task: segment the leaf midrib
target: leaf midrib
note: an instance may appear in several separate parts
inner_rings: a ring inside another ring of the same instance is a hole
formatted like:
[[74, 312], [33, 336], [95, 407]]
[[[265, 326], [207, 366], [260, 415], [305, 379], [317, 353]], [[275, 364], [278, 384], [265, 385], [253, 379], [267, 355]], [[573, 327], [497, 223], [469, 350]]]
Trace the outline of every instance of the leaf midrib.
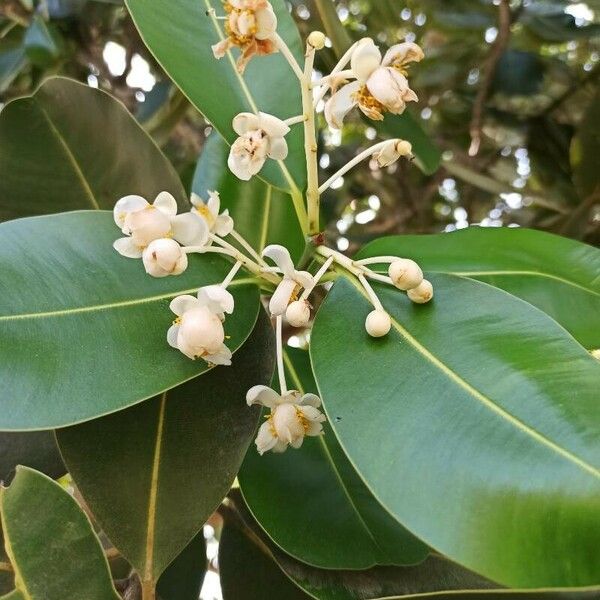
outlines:
[[[514, 426], [564, 458], [590, 474], [600, 480], [600, 471], [595, 468], [584, 460], [560, 446], [500, 406], [474, 387], [439, 359], [416, 339], [395, 318], [390, 315], [392, 326], [402, 338], [406, 340], [413, 348], [454, 383], [466, 391], [468, 395], [474, 398], [484, 406]], [[368, 300], [368, 296], [360, 284], [349, 277], [344, 272], [343, 277], [364, 297]]]
[[[147, 304], [160, 301], [180, 295], [191, 294], [198, 291], [198, 285], [193, 288], [170, 292], [165, 294], [111, 303], [63, 309], [33, 313], [27, 313], [12, 315], [0, 315], [0, 322], [7, 321], [57, 317], [90, 312], [99, 312], [105, 310], [122, 308]], [[236, 279], [228, 287], [234, 287], [256, 283], [256, 280], [252, 278]]]

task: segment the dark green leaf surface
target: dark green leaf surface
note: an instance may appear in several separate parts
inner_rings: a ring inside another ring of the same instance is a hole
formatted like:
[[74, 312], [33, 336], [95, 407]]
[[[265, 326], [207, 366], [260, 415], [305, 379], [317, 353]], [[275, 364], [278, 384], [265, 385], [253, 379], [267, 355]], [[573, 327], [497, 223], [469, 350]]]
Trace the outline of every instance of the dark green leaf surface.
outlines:
[[[307, 438], [299, 451], [288, 450], [285, 454], [268, 453], [260, 457], [253, 447], [249, 451], [239, 475], [240, 486], [248, 507], [270, 537], [287, 553], [308, 564], [329, 569], [362, 569], [378, 564], [413, 564], [425, 559], [429, 549], [393, 519], [376, 501], [355, 471], [340, 447], [330, 426], [326, 423], [324, 437]], [[300, 391], [317, 393], [307, 352], [287, 347], [285, 359], [289, 387]], [[298, 528], [301, 522], [301, 536]]]
[[207, 567], [206, 544], [203, 531], [202, 529], [160, 576], [157, 586], [157, 593], [160, 600], [198, 600]]
[[50, 431], [42, 431], [38, 432], [0, 432], [0, 480], [6, 483], [10, 481], [14, 475], [17, 465], [24, 465], [35, 469], [55, 479], [65, 474], [66, 470], [56, 444], [54, 433]]
[[366, 246], [359, 254], [359, 258], [389, 254], [413, 258], [428, 272], [436, 271], [456, 274], [476, 279], [505, 290], [543, 310], [563, 326], [587, 349], [600, 348], [600, 250], [578, 242], [539, 231], [515, 228], [470, 228], [449, 234], [397, 236], [382, 238]]
[[16, 586], [18, 591], [10, 595], [11, 600], [21, 598], [28, 600], [64, 600], [68, 598], [86, 600], [120, 600], [111, 581], [107, 562], [100, 544], [87, 517], [68, 492], [49, 478], [29, 468], [20, 467], [11, 486], [0, 491], [0, 506], [6, 549], [16, 574]]
[[33, 96], [19, 99], [7, 104], [0, 114], [0, 220], [80, 209], [111, 209], [120, 197], [130, 194], [139, 194], [152, 201], [159, 192], [166, 190], [173, 193], [182, 208], [187, 205], [185, 192], [174, 169], [159, 149], [120, 102], [106, 93], [65, 78], [51, 78], [44, 83]]
[[14, 79], [27, 64], [27, 59], [23, 42], [23, 31], [19, 29], [15, 29], [2, 38], [0, 38], [0, 94], [6, 91]]
[[444, 555], [497, 582], [515, 587], [584, 586], [598, 583], [600, 533], [595, 524], [600, 497], [600, 434], [598, 403], [600, 364], [544, 313], [500, 290], [468, 279], [439, 274], [431, 277], [436, 295], [432, 304], [415, 306], [402, 293], [386, 286], [376, 288], [394, 323], [389, 336], [377, 340], [367, 337], [363, 321], [372, 307], [362, 294], [345, 278], [336, 283], [318, 314], [311, 341], [311, 356], [315, 375], [332, 425], [343, 448], [375, 496], [405, 526]]
[[110, 416], [57, 432], [57, 439], [70, 472], [96, 518], [112, 542], [146, 580], [156, 581], [162, 572], [200, 529], [228, 491], [235, 478], [258, 422], [258, 412], [245, 404], [245, 392], [255, 384], [264, 384], [270, 380], [273, 364], [272, 329], [262, 310], [254, 334], [235, 356], [232, 367], [220, 367], [207, 374], [140, 405]]
[[235, 228], [258, 252], [262, 251], [268, 244], [282, 244], [287, 247], [294, 260], [298, 261], [304, 250], [304, 237], [296, 215], [291, 197], [259, 179], [255, 178], [248, 182], [241, 181], [232, 174], [227, 167], [227, 155], [230, 149], [220, 136], [212, 134], [205, 145], [198, 161], [193, 183], [192, 190], [206, 200], [209, 189], [221, 192], [221, 209], [228, 209], [235, 222]]
[[[167, 344], [166, 333], [174, 317], [168, 303], [176, 295], [195, 292], [200, 285], [219, 283], [229, 271], [230, 263], [216, 255], [195, 256], [182, 276], [156, 279], [146, 275], [141, 260], [123, 258], [111, 246], [120, 233], [109, 212], [87, 211], [12, 221], [0, 225], [0, 338], [2, 342], [0, 349], [0, 430], [46, 429], [73, 424], [118, 410], [160, 393], [206, 371], [207, 362], [190, 360]], [[251, 280], [241, 278], [230, 287], [236, 302], [236, 310], [226, 321], [227, 346], [234, 350], [242, 344], [253, 328], [259, 308], [258, 289]]]
[[[300, 89], [296, 78], [285, 60], [279, 53], [263, 57], [254, 57], [242, 77], [235, 68], [236, 53], [230, 53], [220, 60], [214, 58], [211, 47], [220, 40], [222, 21], [214, 21], [206, 12], [213, 7], [218, 15], [225, 15], [221, 0], [172, 0], [168, 2], [157, 2], [153, 0], [127, 0], [126, 4], [145, 43], [168, 74], [195, 106], [215, 127], [228, 142], [232, 143], [236, 136], [231, 127], [232, 120], [240, 112], [260, 110], [284, 119], [301, 113]], [[285, 162], [271, 162], [261, 173], [271, 184], [286, 190], [303, 190], [306, 183], [305, 163], [301, 127], [295, 126], [287, 138], [291, 152]], [[300, 61], [304, 53], [296, 27], [283, 0], [273, 0], [272, 4], [278, 17], [278, 32]]]

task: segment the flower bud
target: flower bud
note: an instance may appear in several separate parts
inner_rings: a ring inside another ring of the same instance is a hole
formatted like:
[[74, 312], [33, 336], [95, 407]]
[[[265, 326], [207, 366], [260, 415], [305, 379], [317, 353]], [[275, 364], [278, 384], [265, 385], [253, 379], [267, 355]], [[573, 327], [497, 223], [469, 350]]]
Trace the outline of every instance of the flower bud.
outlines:
[[310, 308], [309, 303], [305, 300], [298, 300], [290, 303], [286, 310], [286, 318], [290, 325], [298, 328], [307, 326], [310, 320]]
[[410, 156], [412, 152], [412, 147], [409, 142], [402, 140], [388, 140], [382, 148], [381, 150], [373, 155], [377, 161], [380, 168], [388, 167], [397, 161], [402, 156]]
[[420, 285], [423, 280], [423, 273], [421, 269], [415, 261], [408, 259], [398, 259], [390, 264], [388, 271], [389, 276], [396, 287], [405, 291], [415, 288]]
[[308, 44], [316, 50], [320, 50], [324, 48], [326, 40], [326, 37], [324, 33], [320, 31], [314, 31], [309, 34], [307, 40]]
[[169, 275], [178, 275], [185, 271], [189, 262], [186, 254], [182, 251], [181, 247], [175, 240], [167, 238], [152, 241], [144, 251], [142, 257], [144, 266], [147, 273], [154, 277], [165, 277]]
[[162, 211], [152, 206], [133, 212], [127, 214], [124, 220], [124, 231], [129, 233], [134, 243], [141, 248], [144, 248], [154, 240], [167, 237], [171, 229], [171, 222], [169, 216]]
[[178, 343], [181, 350], [189, 356], [202, 356], [206, 354], [210, 354], [218, 351], [224, 343], [224, 332], [223, 325], [219, 317], [213, 313], [205, 306], [201, 306], [186, 311], [181, 318], [180, 327], [178, 333]]
[[298, 439], [303, 438], [305, 433], [302, 421], [299, 416], [295, 404], [282, 404], [276, 407], [273, 413], [273, 426], [279, 438], [290, 444], [294, 443]]
[[416, 287], [412, 289], [408, 290], [407, 294], [410, 300], [418, 304], [423, 304], [429, 302], [433, 297], [433, 287], [431, 283], [427, 280], [423, 279], [421, 283]]
[[391, 325], [391, 320], [389, 315], [385, 311], [379, 310], [374, 310], [369, 313], [365, 322], [365, 327], [368, 334], [373, 337], [383, 337], [390, 331]]

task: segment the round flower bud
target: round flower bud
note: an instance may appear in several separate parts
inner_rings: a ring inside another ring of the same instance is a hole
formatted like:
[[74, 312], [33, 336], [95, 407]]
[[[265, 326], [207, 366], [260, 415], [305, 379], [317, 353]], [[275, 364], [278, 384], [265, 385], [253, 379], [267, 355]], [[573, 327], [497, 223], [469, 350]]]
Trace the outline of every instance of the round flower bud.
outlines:
[[320, 31], [314, 31], [309, 34], [307, 40], [308, 44], [317, 50], [320, 50], [324, 48], [326, 40], [326, 37], [324, 33]]
[[147, 273], [154, 277], [162, 278], [171, 275], [179, 275], [187, 268], [188, 262], [187, 255], [182, 251], [181, 247], [175, 240], [166, 238], [155, 240], [148, 245], [144, 251], [142, 257], [144, 266]]
[[144, 248], [154, 240], [167, 237], [171, 229], [171, 222], [169, 216], [162, 211], [152, 206], [133, 212], [127, 214], [124, 221], [124, 232], [129, 232], [134, 243], [139, 247]]
[[290, 303], [286, 310], [286, 318], [290, 325], [294, 327], [305, 327], [310, 322], [310, 307], [307, 301], [303, 300], [298, 300]]
[[423, 279], [421, 283], [416, 287], [412, 289], [408, 290], [407, 294], [410, 300], [418, 304], [423, 304], [429, 302], [433, 297], [433, 287], [431, 283], [427, 280]]
[[415, 261], [408, 259], [398, 259], [390, 264], [388, 271], [389, 276], [396, 287], [405, 291], [418, 287], [423, 280], [423, 273], [421, 269]]
[[213, 313], [205, 306], [200, 306], [186, 311], [182, 316], [177, 341], [180, 348], [183, 352], [189, 356], [202, 356], [205, 354], [212, 354], [220, 350], [224, 342], [224, 332], [223, 325], [219, 317]]
[[383, 337], [390, 331], [391, 325], [391, 320], [389, 315], [385, 311], [379, 310], [374, 310], [369, 313], [365, 322], [365, 327], [368, 334], [373, 337]]

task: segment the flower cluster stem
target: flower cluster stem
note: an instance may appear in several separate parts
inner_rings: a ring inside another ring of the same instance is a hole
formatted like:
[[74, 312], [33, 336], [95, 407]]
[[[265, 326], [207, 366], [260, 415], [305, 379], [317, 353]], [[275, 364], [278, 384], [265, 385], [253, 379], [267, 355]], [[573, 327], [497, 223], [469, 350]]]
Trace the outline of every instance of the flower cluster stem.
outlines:
[[279, 382], [281, 394], [284, 395], [287, 393], [287, 385], [285, 375], [285, 368], [283, 358], [282, 324], [283, 317], [280, 315], [276, 317], [276, 353], [278, 373]]

